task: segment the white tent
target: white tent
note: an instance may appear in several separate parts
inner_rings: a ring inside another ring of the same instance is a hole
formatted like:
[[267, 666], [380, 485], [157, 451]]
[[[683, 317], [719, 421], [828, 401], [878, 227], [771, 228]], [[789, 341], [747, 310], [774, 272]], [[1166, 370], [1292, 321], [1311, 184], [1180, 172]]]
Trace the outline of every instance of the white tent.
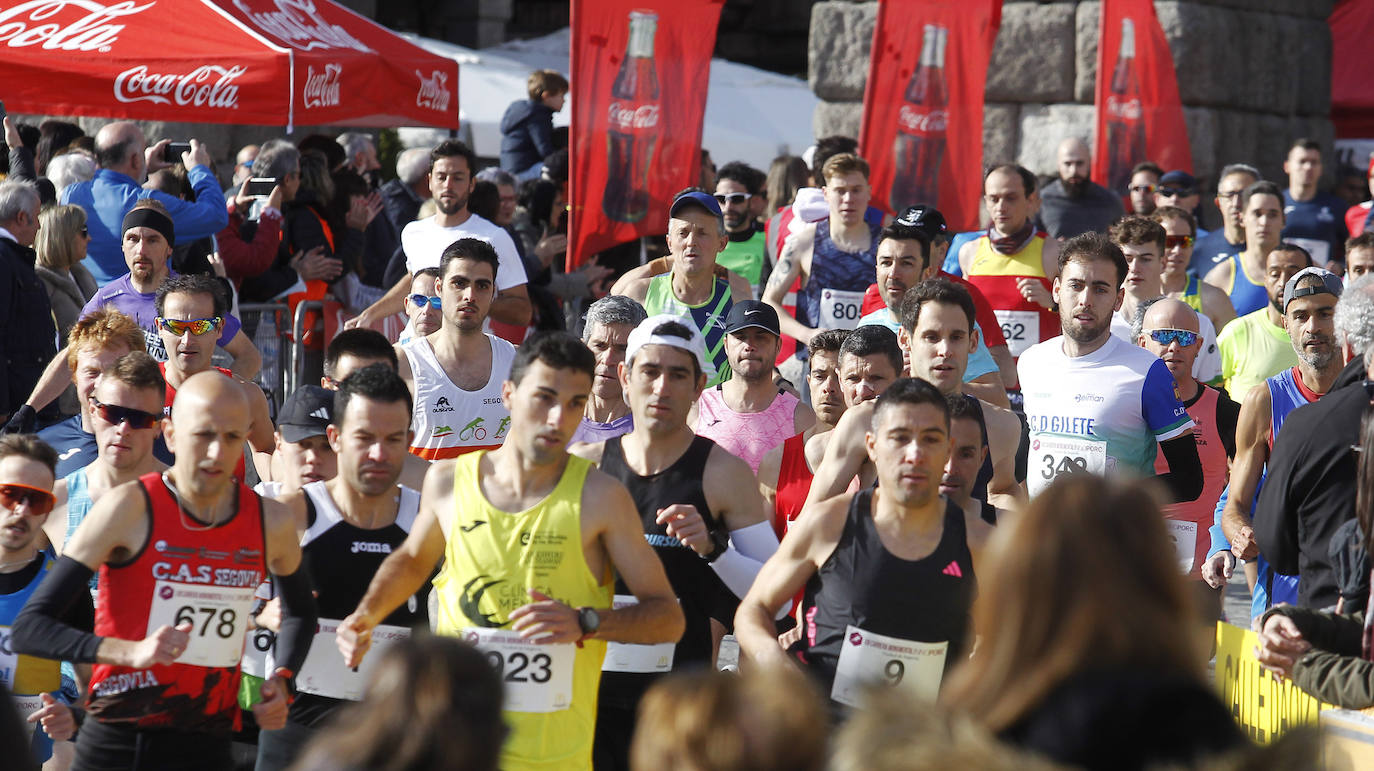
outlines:
[[[804, 81], [721, 59], [712, 59], [702, 142], [718, 165], [739, 159], [765, 171], [773, 158], [784, 153], [799, 155], [813, 142], [811, 124], [818, 101]], [[509, 103], [525, 96], [525, 82], [531, 70], [551, 69], [568, 74], [570, 29], [565, 28], [544, 37], [476, 50], [405, 33], [406, 38], [432, 52], [459, 62], [459, 97], [461, 132], [480, 156], [495, 157], [499, 154], [501, 118]], [[408, 146], [432, 145], [447, 133], [430, 129], [401, 129], [401, 140]], [[553, 118], [556, 126], [568, 125], [572, 100]]]

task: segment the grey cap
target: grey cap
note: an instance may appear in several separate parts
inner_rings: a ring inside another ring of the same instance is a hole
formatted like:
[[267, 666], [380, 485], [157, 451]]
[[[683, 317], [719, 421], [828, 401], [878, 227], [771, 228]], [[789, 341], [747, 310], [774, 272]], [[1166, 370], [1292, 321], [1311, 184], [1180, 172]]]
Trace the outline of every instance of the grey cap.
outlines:
[[[1282, 306], [1285, 313], [1290, 302], [1295, 299], [1316, 294], [1330, 294], [1338, 298], [1342, 295], [1343, 283], [1340, 277], [1329, 271], [1319, 267], [1307, 267], [1297, 273], [1286, 282], [1284, 289]], [[1298, 287], [1299, 281], [1307, 276], [1318, 276], [1321, 280], [1321, 284], [1316, 286]]]

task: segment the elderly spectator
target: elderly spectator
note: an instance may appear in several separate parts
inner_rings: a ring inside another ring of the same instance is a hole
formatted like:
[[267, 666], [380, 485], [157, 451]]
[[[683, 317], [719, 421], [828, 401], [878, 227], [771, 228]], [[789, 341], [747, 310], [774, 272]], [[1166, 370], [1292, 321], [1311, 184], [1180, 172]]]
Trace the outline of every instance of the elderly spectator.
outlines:
[[105, 284], [128, 273], [121, 246], [122, 220], [139, 199], [152, 198], [162, 203], [169, 212], [180, 239], [187, 242], [215, 234], [226, 226], [228, 219], [222, 191], [210, 168], [211, 154], [198, 140], [190, 139], [191, 150], [181, 155], [197, 198], [192, 203], [161, 192], [139, 187], [149, 173], [174, 164], [163, 157], [169, 140], [164, 139], [149, 148], [142, 130], [132, 122], [114, 122], [103, 127], [96, 136], [96, 154], [101, 167], [91, 181], [75, 184], [61, 191], [60, 203], [80, 205], [86, 210], [91, 239], [85, 264], [99, 284]]
[[[356, 268], [357, 279], [367, 286], [377, 288], [382, 287], [387, 264], [400, 245], [400, 228], [394, 225], [389, 217], [376, 217], [374, 212], [366, 216], [362, 253]], [[367, 199], [365, 211], [381, 211], [384, 205], [382, 197], [378, 191], [380, 164], [374, 139], [370, 135], [360, 132], [347, 132], [337, 137], [337, 142], [345, 151], [346, 159], [342, 167], [336, 168], [334, 172], [351, 171], [366, 183], [361, 195]], [[351, 197], [345, 196], [340, 199], [344, 211], [349, 208]]]
[[1105, 232], [1107, 226], [1122, 216], [1124, 211], [1120, 196], [1091, 181], [1089, 172], [1091, 153], [1085, 141], [1073, 136], [1060, 142], [1057, 153], [1059, 177], [1040, 191], [1041, 204], [1036, 223], [1052, 237], [1062, 240], [1090, 231]]
[[47, 176], [57, 191], [62, 191], [67, 187], [76, 183], [90, 181], [95, 175], [97, 168], [96, 160], [94, 156], [82, 150], [71, 150], [51, 159], [47, 166]]
[[[300, 184], [300, 151], [285, 139], [273, 139], [263, 144], [253, 158], [254, 176], [277, 179], [277, 184], [259, 207], [259, 199], [246, 195], [241, 186], [227, 208], [230, 223], [217, 237], [227, 277], [235, 283], [246, 301], [266, 301], [297, 282], [299, 277], [295, 269], [285, 264], [276, 265], [282, 236], [283, 208], [294, 200]], [[312, 258], [309, 264], [314, 265], [320, 258]]]
[[254, 163], [260, 152], [260, 145], [250, 144], [241, 148], [236, 155], [232, 182], [235, 187], [239, 187], [248, 179], [255, 176]]
[[422, 204], [431, 197], [428, 181], [430, 162], [430, 149], [417, 147], [405, 150], [397, 157], [396, 168], [398, 177], [387, 182], [380, 188], [386, 215], [398, 231], [419, 217], [419, 210]]
[[339, 135], [337, 139], [338, 144], [343, 148], [346, 157], [344, 167], [350, 169], [366, 180], [375, 187], [376, 174], [381, 165], [378, 159], [375, 142], [370, 135], [360, 132], [346, 132]]
[[35, 272], [35, 254], [32, 248], [40, 228], [39, 213], [40, 201], [36, 186], [26, 181], [7, 181], [0, 184], [0, 363], [0, 414], [7, 418], [22, 406], [29, 392], [38, 381], [45, 364], [56, 352], [55, 333], [48, 296]]

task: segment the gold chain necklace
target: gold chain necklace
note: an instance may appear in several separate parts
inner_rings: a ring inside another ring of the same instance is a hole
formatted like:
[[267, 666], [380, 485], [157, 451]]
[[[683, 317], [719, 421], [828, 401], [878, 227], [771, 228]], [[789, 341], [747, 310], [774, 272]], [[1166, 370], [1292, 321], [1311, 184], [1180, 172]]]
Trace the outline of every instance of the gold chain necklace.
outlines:
[[166, 486], [173, 494], [180, 516], [180, 523], [184, 529], [193, 532], [204, 532], [215, 528], [223, 523], [213, 522], [213, 512], [211, 512], [211, 524], [200, 526], [193, 524], [198, 521], [184, 508], [180, 494], [169, 478], [168, 472], [163, 472], [161, 476]]

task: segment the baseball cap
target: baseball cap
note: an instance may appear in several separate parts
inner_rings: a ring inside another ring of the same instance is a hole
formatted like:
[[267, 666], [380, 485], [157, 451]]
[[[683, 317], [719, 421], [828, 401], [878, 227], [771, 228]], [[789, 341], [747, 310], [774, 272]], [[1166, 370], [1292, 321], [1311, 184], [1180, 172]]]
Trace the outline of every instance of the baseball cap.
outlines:
[[892, 224], [919, 229], [932, 241], [947, 231], [947, 227], [945, 219], [939, 211], [933, 207], [924, 205], [917, 205], [906, 209], [894, 220]]
[[[1343, 286], [1342, 279], [1331, 272], [1319, 267], [1309, 267], [1303, 269], [1290, 278], [1284, 287], [1283, 300], [1283, 307], [1286, 313], [1287, 306], [1292, 300], [1307, 296], [1326, 293], [1338, 297], [1342, 296]], [[1321, 285], [1298, 287], [1299, 281], [1307, 276], [1318, 276], [1321, 280]]]
[[306, 385], [299, 388], [286, 400], [281, 409], [278, 419], [278, 429], [284, 441], [297, 443], [311, 437], [325, 434], [325, 429], [333, 420], [334, 392], [315, 386]]
[[[632, 330], [628, 338], [625, 361], [627, 367], [631, 366], [636, 353], [646, 345], [665, 345], [683, 350], [693, 355], [702, 371], [710, 378], [715, 376], [715, 369], [706, 356], [704, 337], [690, 319], [672, 314], [658, 314], [647, 318]], [[688, 340], [673, 334], [655, 334], [654, 330], [666, 323], [675, 323], [687, 329], [691, 336]]]
[[701, 191], [689, 191], [680, 194], [674, 200], [670, 207], [669, 217], [676, 217], [679, 211], [685, 207], [698, 206], [705, 208], [707, 212], [718, 218], [723, 216], [719, 204], [712, 195]]
[[779, 321], [776, 311], [766, 303], [756, 300], [746, 300], [733, 304], [725, 321], [725, 330], [727, 334], [751, 327], [756, 327], [781, 337]]
[[1171, 188], [1182, 191], [1186, 194], [1196, 193], [1198, 189], [1197, 181], [1191, 174], [1181, 170], [1174, 170], [1166, 173], [1160, 178], [1157, 188]]

